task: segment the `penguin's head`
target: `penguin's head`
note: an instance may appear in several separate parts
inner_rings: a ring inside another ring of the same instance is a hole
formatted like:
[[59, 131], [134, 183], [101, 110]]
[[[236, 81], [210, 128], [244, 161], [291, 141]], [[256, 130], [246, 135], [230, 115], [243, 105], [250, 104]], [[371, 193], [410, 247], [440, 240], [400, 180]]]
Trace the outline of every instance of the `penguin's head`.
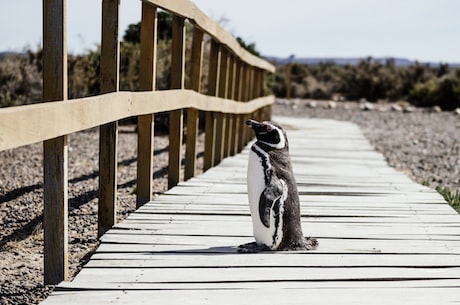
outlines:
[[284, 129], [280, 126], [272, 122], [268, 122], [266, 121], [262, 122], [258, 122], [254, 120], [247, 120], [246, 123], [249, 126], [254, 130], [257, 140], [271, 147], [276, 149], [280, 149], [287, 148], [288, 145], [286, 135]]

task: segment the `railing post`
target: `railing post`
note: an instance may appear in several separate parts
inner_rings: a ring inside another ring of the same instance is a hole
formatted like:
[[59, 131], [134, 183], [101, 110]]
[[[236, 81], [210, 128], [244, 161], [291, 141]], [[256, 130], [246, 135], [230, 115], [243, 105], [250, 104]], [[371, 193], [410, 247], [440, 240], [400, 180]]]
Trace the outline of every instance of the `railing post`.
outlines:
[[[137, 208], [152, 200], [153, 180], [154, 127], [154, 114], [146, 114], [138, 117], [138, 149], [137, 172]], [[140, 90], [151, 91], [156, 90], [156, 61], [157, 39], [157, 8], [142, 1], [141, 37], [140, 40], [140, 59], [142, 64], [140, 66]]]
[[[98, 237], [100, 237], [116, 223], [117, 183], [117, 152], [118, 130], [118, 122], [111, 122], [100, 127], [99, 162], [99, 191], [98, 214]], [[118, 37], [119, 29], [119, 0], [103, 0], [102, 5], [102, 33], [101, 56], [101, 93], [105, 93], [114, 92], [119, 90], [119, 41]]]
[[[236, 68], [235, 91], [235, 99], [241, 102], [243, 98], [243, 62], [239, 59], [236, 64]], [[243, 149], [244, 145], [246, 125], [245, 122], [246, 122], [245, 118], [246, 118], [245, 114], [238, 114], [238, 129], [236, 141], [237, 152], [239, 152]]]
[[[214, 166], [220, 163], [224, 157], [224, 153], [226, 133], [226, 115], [221, 112], [217, 112], [216, 115], [217, 122], [216, 123], [216, 146], [215, 151]], [[225, 48], [221, 46], [220, 51], [220, 66], [218, 86], [218, 96], [226, 99], [226, 95], [228, 84], [228, 52]]]
[[[242, 101], [246, 102], [250, 100], [250, 68], [248, 64], [244, 62], [243, 66], [242, 77], [242, 85], [243, 89], [242, 96]], [[252, 136], [252, 134], [248, 131], [247, 127], [245, 130], [244, 128], [244, 144], [247, 144], [250, 140]], [[252, 114], [246, 114], [245, 116], [245, 120], [250, 118], [253, 119]]]
[[[234, 156], [238, 151], [238, 139], [240, 135], [240, 114], [232, 114], [231, 136], [230, 141], [230, 148], [229, 155]], [[231, 99], [238, 100], [238, 85], [239, 81], [238, 74], [238, 59], [234, 56], [232, 60], [232, 78], [231, 95]]]
[[[196, 147], [198, 128], [199, 113], [198, 109], [190, 108], [187, 113], [187, 128], [186, 151], [185, 174], [184, 180], [187, 180], [195, 176]], [[195, 26], [193, 30], [191, 57], [191, 72], [190, 89], [200, 93], [201, 81], [201, 75], [203, 52], [203, 38], [204, 34], [202, 30]]]
[[[171, 188], [177, 185], [180, 179], [182, 153], [183, 125], [183, 109], [178, 110], [174, 110], [169, 113], [169, 155], [168, 178], [168, 188]], [[182, 17], [174, 15], [173, 17], [172, 30], [172, 47], [171, 52], [172, 56], [171, 61], [171, 89], [184, 89], [185, 63], [185, 19]]]
[[[54, 139], [48, 140], [43, 142], [44, 152], [44, 222], [44, 284], [55, 284], [68, 279], [68, 155], [67, 136], [62, 136]], [[66, 0], [43, 0], [43, 101], [58, 101], [67, 99], [67, 57], [66, 34]]]
[[[226, 116], [226, 133], [224, 147], [224, 157], [227, 157], [232, 154], [233, 149], [234, 133], [233, 124], [235, 120], [234, 118], [234, 114], [228, 113]], [[234, 76], [235, 70], [234, 66], [235, 66], [234, 56], [231, 54], [229, 54], [228, 59], [228, 78], [227, 83], [226, 98], [231, 100], [235, 99], [233, 98]]]
[[[216, 113], [210, 112], [206, 112], [205, 133], [205, 140], [204, 163], [204, 171], [210, 169], [214, 164], [214, 160], [216, 156]], [[211, 42], [209, 60], [208, 85], [208, 95], [215, 96], [217, 92], [217, 84], [219, 76], [219, 51], [220, 47], [218, 43], [213, 39], [211, 39]]]

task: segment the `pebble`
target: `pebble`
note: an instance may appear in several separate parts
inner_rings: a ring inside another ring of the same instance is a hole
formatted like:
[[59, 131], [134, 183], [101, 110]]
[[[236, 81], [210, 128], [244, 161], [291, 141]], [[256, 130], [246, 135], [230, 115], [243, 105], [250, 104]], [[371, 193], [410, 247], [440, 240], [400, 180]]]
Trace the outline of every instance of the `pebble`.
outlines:
[[365, 103], [361, 103], [360, 108], [361, 110], [366, 111], [370, 111], [374, 110], [375, 107], [374, 104], [373, 104], [369, 102], [363, 102]]
[[398, 104], [394, 103], [396, 104], [392, 104], [391, 106], [391, 110], [398, 112], [402, 112], [403, 111], [403, 107]]

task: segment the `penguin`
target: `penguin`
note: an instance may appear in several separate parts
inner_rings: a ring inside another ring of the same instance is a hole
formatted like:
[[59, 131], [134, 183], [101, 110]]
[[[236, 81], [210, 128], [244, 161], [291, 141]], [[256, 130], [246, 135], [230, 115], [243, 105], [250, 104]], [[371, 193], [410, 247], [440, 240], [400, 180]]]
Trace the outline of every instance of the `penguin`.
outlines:
[[239, 252], [280, 251], [311, 250], [316, 249], [318, 243], [315, 238], [304, 237], [301, 226], [300, 202], [296, 183], [292, 168], [286, 132], [281, 126], [272, 122], [258, 122], [254, 120], [249, 120], [245, 123], [254, 130], [257, 140], [250, 148], [247, 177], [248, 197], [254, 232], [255, 242], [239, 246]]

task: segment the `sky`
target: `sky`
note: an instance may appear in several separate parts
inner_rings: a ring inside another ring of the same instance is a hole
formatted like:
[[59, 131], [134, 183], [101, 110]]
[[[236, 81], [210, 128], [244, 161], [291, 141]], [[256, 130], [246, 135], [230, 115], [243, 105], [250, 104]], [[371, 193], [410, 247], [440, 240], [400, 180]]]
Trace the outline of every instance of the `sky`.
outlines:
[[[287, 57], [291, 55], [298, 57], [397, 57], [424, 62], [451, 62], [460, 63], [460, 0], [287, 0], [283, 1], [265, 0], [194, 0], [195, 4], [207, 15], [218, 21], [223, 21], [224, 28], [248, 42], [254, 42], [261, 53], [268, 56]], [[20, 51], [26, 47], [36, 48], [42, 42], [42, 0], [0, 0], [0, 51]], [[67, 0], [68, 26], [68, 50], [72, 53], [80, 53], [88, 49], [93, 49], [100, 42], [101, 0]], [[141, 11], [141, 0], [121, 0], [120, 23], [120, 34], [122, 35], [128, 24], [140, 21]]]

